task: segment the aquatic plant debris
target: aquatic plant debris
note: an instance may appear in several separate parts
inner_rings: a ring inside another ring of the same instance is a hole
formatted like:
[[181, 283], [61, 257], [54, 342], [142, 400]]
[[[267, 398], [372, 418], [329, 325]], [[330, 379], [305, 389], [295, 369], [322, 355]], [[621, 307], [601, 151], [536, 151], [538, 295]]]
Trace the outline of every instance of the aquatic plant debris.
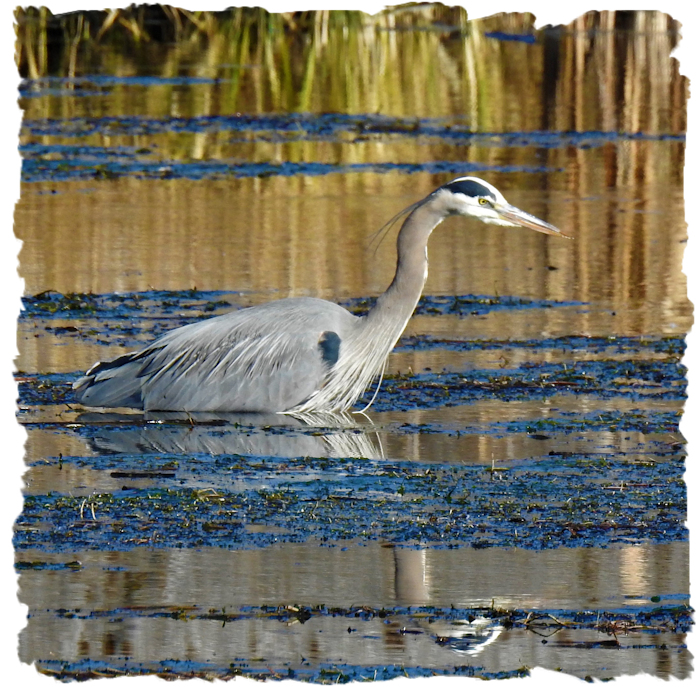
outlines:
[[[241, 304], [242, 293], [225, 291], [203, 291], [193, 289], [182, 291], [165, 291], [159, 290], [103, 294], [44, 292], [31, 296], [22, 297], [22, 310], [19, 318], [84, 318], [90, 315], [99, 315], [100, 319], [159, 318], [175, 314], [195, 320], [204, 317], [210, 317], [211, 313], [223, 307]], [[502, 296], [463, 295], [455, 296], [434, 296], [426, 294], [422, 296], [416, 307], [416, 314], [468, 316], [502, 310], [516, 310], [536, 308], [571, 307], [585, 304], [578, 301], [560, 301]], [[358, 298], [345, 300], [340, 304], [357, 314], [364, 314], [375, 304], [377, 298]]]
[[[419, 300], [414, 312], [415, 315], [447, 315], [466, 316], [481, 315], [496, 311], [506, 310], [510, 311], [530, 309], [583, 306], [587, 304], [579, 301], [562, 301], [504, 296], [472, 295], [439, 296], [423, 294]], [[376, 303], [376, 298], [355, 298], [340, 303], [356, 315], [366, 314]]]
[[[381, 541], [407, 546], [472, 547], [515, 546], [537, 550], [560, 547], [605, 547], [617, 544], [687, 540], [684, 460], [680, 459], [631, 463], [611, 456], [557, 455], [512, 462], [498, 474], [482, 465], [450, 465], [350, 459], [249, 457], [238, 455], [134, 456], [130, 459], [121, 454], [117, 461], [121, 473], [128, 475], [129, 463], [157, 475], [165, 462], [174, 473], [166, 485], [162, 477], [152, 477], [154, 486], [145, 488], [124, 484], [120, 490], [81, 496], [54, 493], [26, 495], [23, 511], [16, 522], [15, 550], [74, 552], [82, 550], [128, 550], [138, 546], [247, 548], [313, 541], [326, 546], [356, 541]], [[192, 470], [209, 475], [216, 487], [194, 488], [178, 485]], [[73, 459], [62, 456], [64, 466]]]
[[240, 300], [242, 294], [238, 292], [218, 291], [202, 291], [195, 289], [180, 291], [169, 291], [159, 290], [102, 294], [82, 293], [68, 293], [64, 294], [50, 290], [31, 296], [22, 296], [22, 310], [20, 314], [20, 320], [36, 318], [47, 319], [54, 318], [71, 319], [95, 316], [102, 320], [124, 320], [170, 318], [174, 315], [182, 317], [183, 321], [195, 321], [204, 317], [210, 317], [220, 309], [231, 305], [230, 300]]
[[415, 621], [428, 625], [437, 620], [452, 622], [483, 620], [493, 621], [508, 628], [556, 624], [572, 629], [598, 629], [606, 625], [636, 625], [636, 631], [653, 633], [663, 629], [679, 632], [688, 632], [693, 624], [688, 594], [638, 606], [634, 610], [613, 608], [583, 611], [567, 609], [504, 608], [497, 606], [458, 606], [442, 607], [419, 605], [408, 606], [392, 605], [388, 607], [356, 606], [286, 604], [282, 605], [245, 605], [230, 609], [205, 609], [197, 606], [177, 607], [118, 607], [107, 610], [85, 611], [79, 608], [36, 611], [33, 615], [55, 615], [59, 617], [84, 619], [105, 618], [169, 618], [182, 621], [203, 620], [226, 623], [261, 619], [282, 622], [298, 622], [303, 624], [317, 618], [348, 618], [369, 622], [379, 619]]
[[655, 398], [677, 400], [685, 398], [685, 368], [676, 360], [647, 361], [631, 360], [583, 360], [575, 365], [543, 363], [527, 363], [511, 368], [438, 373], [427, 373], [386, 379], [374, 406], [376, 411], [397, 410], [455, 405], [468, 403], [485, 398], [496, 398], [509, 401], [545, 398], [570, 393], [595, 396], [599, 398], [623, 397], [636, 400]]

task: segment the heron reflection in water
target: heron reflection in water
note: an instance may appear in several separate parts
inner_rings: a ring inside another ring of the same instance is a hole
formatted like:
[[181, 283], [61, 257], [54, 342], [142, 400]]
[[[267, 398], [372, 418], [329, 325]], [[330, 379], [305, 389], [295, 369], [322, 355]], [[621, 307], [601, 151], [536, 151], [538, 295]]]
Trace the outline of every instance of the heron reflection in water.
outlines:
[[396, 215], [387, 226], [407, 214], [397, 239], [397, 269], [391, 285], [366, 315], [356, 316], [337, 304], [314, 298], [289, 298], [251, 307], [175, 329], [144, 348], [106, 362], [97, 363], [73, 385], [79, 402], [91, 407], [128, 407], [154, 411], [294, 413], [345, 411], [353, 407], [375, 377], [381, 379], [388, 356], [401, 335], [421, 295], [428, 273], [427, 242], [433, 230], [449, 215], [462, 215], [500, 226], [523, 227], [550, 235], [565, 236], [559, 229], [509, 204], [494, 186], [475, 177], [461, 177], [446, 184]]
[[[357, 415], [350, 416], [346, 413], [308, 414], [208, 413], [197, 413], [194, 419], [188, 412], [148, 411], [142, 414], [134, 411], [89, 411], [78, 415], [74, 431], [87, 445], [89, 449], [99, 455], [117, 455], [142, 458], [149, 455], [214, 456], [258, 456], [288, 458], [303, 456], [311, 458], [348, 458], [360, 456], [380, 461], [385, 458], [381, 439], [373, 424], [357, 422]], [[199, 476], [195, 473], [189, 474], [185, 471], [182, 476], [198, 484]], [[82, 428], [87, 425], [91, 428], [86, 437]]]

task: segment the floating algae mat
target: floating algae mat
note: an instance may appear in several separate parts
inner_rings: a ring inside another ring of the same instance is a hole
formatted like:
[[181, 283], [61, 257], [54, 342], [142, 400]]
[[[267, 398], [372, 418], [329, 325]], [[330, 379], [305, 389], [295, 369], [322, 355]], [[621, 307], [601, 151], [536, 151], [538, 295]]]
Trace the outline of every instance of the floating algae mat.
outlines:
[[[321, 545], [342, 545], [350, 540], [381, 541], [396, 545], [548, 548], [560, 546], [600, 546], [647, 541], [663, 542], [687, 539], [685, 521], [686, 499], [682, 460], [631, 462], [580, 456], [557, 456], [509, 464], [508, 468], [462, 467], [349, 459], [279, 459], [221, 455], [175, 456], [104, 456], [91, 462], [90, 469], [109, 473], [121, 490], [86, 497], [61, 494], [27, 496], [22, 516], [18, 520], [15, 548], [52, 551], [123, 550], [146, 543], [154, 547], [259, 547], [284, 542], [316, 541]], [[74, 462], [86, 468], [86, 460], [60, 457], [64, 469]], [[128, 483], [135, 480], [149, 480], [154, 486], [135, 488]], [[202, 484], [197, 488], [185, 486], [192, 472]]]

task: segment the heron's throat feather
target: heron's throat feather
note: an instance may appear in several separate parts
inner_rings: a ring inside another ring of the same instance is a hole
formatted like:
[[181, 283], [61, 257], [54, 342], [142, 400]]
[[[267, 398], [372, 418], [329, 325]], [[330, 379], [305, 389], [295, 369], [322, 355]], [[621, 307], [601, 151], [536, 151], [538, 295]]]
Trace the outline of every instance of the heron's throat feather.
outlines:
[[386, 318], [381, 324], [373, 323], [368, 315], [360, 319], [358, 329], [340, 343], [340, 355], [320, 390], [304, 403], [291, 410], [295, 412], [348, 411], [362, 395], [373, 380], [381, 374], [387, 357], [394, 347], [413, 311], [413, 307], [401, 313], [395, 312], [391, 318]]
[[349, 410], [363, 394], [372, 381], [382, 373], [387, 357], [399, 339], [417, 304], [427, 277], [427, 241], [433, 229], [447, 215], [440, 209], [426, 204], [416, 208], [406, 220], [397, 238], [397, 270], [391, 285], [368, 314], [358, 320], [358, 327], [341, 341], [339, 357], [321, 388], [304, 403], [292, 409], [293, 412], [344, 411]]

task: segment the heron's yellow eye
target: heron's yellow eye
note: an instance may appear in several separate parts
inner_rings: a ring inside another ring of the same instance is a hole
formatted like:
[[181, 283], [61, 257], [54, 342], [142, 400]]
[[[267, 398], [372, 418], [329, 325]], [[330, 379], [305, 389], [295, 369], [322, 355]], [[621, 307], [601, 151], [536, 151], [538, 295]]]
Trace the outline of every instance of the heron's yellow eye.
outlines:
[[484, 198], [479, 198], [479, 204], [483, 206], [488, 205], [490, 204], [488, 200]]

